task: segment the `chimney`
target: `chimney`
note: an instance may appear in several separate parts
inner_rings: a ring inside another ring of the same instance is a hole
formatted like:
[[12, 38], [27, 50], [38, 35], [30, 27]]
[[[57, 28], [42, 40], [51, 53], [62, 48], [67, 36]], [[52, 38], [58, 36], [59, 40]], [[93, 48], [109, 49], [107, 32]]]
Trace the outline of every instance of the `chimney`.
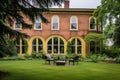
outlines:
[[69, 0], [65, 0], [64, 4], [64, 8], [69, 8]]

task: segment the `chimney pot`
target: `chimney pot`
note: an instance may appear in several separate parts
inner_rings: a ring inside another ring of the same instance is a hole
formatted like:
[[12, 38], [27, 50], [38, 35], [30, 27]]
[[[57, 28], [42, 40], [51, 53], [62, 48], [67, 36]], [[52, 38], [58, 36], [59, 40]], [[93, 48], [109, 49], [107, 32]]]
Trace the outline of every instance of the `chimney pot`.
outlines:
[[64, 8], [69, 8], [69, 0], [65, 0], [64, 4]]

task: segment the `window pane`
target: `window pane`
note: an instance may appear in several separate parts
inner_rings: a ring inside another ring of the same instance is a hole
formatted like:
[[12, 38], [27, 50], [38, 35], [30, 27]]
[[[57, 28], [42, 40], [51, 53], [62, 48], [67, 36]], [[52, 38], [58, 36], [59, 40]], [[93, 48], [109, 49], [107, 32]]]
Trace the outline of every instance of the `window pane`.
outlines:
[[32, 43], [32, 45], [36, 45], [36, 39], [34, 39]]
[[40, 46], [38, 46], [38, 51], [39, 53], [42, 49], [42, 45]]
[[25, 52], [25, 45], [22, 45], [22, 54], [26, 53]]
[[77, 53], [80, 54], [81, 54], [81, 46], [77, 46]]
[[32, 50], [36, 52], [36, 39], [34, 39], [32, 43]]
[[52, 45], [52, 40], [51, 38], [48, 42], [48, 45]]
[[15, 29], [21, 29], [20, 24], [20, 22], [16, 21], [15, 24]]
[[60, 39], [60, 45], [63, 46], [64, 46], [64, 43], [62, 39]]
[[41, 29], [41, 21], [40, 17], [37, 17], [36, 20], [36, 24], [35, 28], [37, 29]]
[[77, 29], [77, 22], [76, 18], [72, 18], [71, 23], [71, 29]]
[[54, 17], [53, 18], [53, 23], [58, 23], [58, 17], [56, 16]]
[[48, 52], [48, 53], [52, 53], [52, 44], [51, 46], [47, 46]]
[[41, 23], [36, 23], [36, 29], [41, 29]]
[[76, 24], [77, 23], [72, 23], [71, 25], [71, 29], [77, 29]]
[[81, 54], [81, 42], [78, 38], [77, 40], [77, 53], [80, 54]]
[[72, 45], [72, 53], [75, 53], [75, 45]]
[[72, 18], [72, 23], [76, 23], [76, 18]]
[[20, 39], [17, 39], [16, 41], [16, 45], [17, 51], [15, 52], [20, 53]]
[[81, 45], [81, 42], [78, 38], [77, 41], [77, 45]]
[[38, 41], [38, 45], [42, 45], [42, 42], [39, 38]]
[[54, 37], [54, 44], [57, 45], [58, 45], [58, 37]]
[[53, 23], [53, 29], [57, 30], [58, 28], [58, 23]]
[[60, 53], [64, 53], [64, 46], [60, 46]]
[[48, 50], [47, 51], [48, 53], [52, 53], [52, 38], [48, 41], [47, 48]]
[[58, 46], [54, 46], [54, 53], [58, 53]]
[[75, 45], [75, 39], [72, 40], [72, 45]]
[[36, 23], [41, 23], [41, 20], [39, 16], [37, 16], [36, 21]]
[[58, 28], [58, 17], [53, 17], [53, 27], [52, 25], [53, 29], [57, 30]]
[[20, 39], [17, 39], [16, 42], [17, 45], [20, 45]]
[[39, 38], [38, 41], [38, 52], [40, 52], [41, 51], [43, 47], [42, 42]]
[[72, 42], [72, 53], [75, 53], [75, 49], [76, 51], [75, 46], [75, 42], [76, 44], [75, 39], [73, 39]]
[[22, 40], [22, 54], [26, 53], [26, 46], [27, 48], [25, 41], [26, 40]]
[[32, 51], [35, 51], [36, 53], [36, 46], [32, 46]]

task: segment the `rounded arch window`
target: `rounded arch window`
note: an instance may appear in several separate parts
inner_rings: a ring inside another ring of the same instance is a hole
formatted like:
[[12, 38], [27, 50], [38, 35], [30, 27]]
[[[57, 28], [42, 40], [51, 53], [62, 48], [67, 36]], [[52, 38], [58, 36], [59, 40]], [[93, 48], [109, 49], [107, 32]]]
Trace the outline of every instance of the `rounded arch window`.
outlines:
[[37, 38], [35, 38], [32, 43], [32, 51], [39, 52], [42, 50], [43, 50], [43, 44], [41, 39]]
[[61, 54], [64, 53], [64, 42], [61, 38], [57, 37], [53, 37], [51, 38], [50, 38], [47, 44], [47, 49], [48, 53], [60, 54], [59, 53]]
[[81, 50], [82, 46], [81, 47], [81, 42], [78, 38], [74, 38], [74, 40], [73, 38], [71, 42], [72, 46], [71, 44], [72, 53], [74, 53], [81, 54]]
[[17, 40], [16, 41], [16, 47], [17, 53], [22, 53], [22, 54], [26, 53], [28, 45], [27, 47], [27, 41], [23, 39], [19, 39]]

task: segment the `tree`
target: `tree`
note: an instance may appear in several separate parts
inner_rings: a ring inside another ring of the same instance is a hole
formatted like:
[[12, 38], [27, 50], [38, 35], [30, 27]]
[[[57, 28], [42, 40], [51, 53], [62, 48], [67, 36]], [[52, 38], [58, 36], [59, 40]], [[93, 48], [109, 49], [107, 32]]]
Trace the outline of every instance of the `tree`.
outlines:
[[115, 24], [110, 25], [108, 24], [104, 29], [104, 35], [106, 39], [112, 38], [113, 36], [114, 30], [115, 32], [115, 26], [116, 28]]
[[115, 29], [113, 33], [113, 36], [112, 37], [114, 41], [114, 45], [120, 47], [120, 36], [119, 38], [120, 32], [120, 0], [101, 0], [101, 5], [97, 7], [97, 8], [94, 13], [94, 15], [97, 19], [97, 25], [102, 25], [109, 24], [111, 26], [113, 24], [115, 24]]
[[71, 48], [72, 45], [71, 41], [68, 41], [67, 46], [67, 54], [72, 54], [72, 46]]
[[99, 42], [100, 41], [104, 39], [103, 35], [101, 34], [94, 33], [90, 33], [85, 36], [85, 41], [89, 43], [91, 41]]
[[[30, 24], [26, 23], [23, 19], [23, 15], [22, 17], [23, 14], [25, 18], [26, 17], [34, 23], [35, 22], [34, 17], [40, 16], [41, 20], [46, 23], [50, 22], [43, 16], [43, 12], [47, 12], [49, 11], [49, 7], [53, 6], [51, 5], [56, 5], [61, 6], [61, 3], [65, 1], [63, 0], [0, 0], [0, 54], [12, 52], [11, 51], [6, 45], [6, 43], [4, 37], [4, 36], [9, 35], [9, 37], [10, 39], [15, 38], [19, 38], [17, 39], [27, 37], [29, 36], [23, 33], [21, 33], [10, 28], [11, 25], [12, 26], [15, 20], [19, 22], [22, 26], [22, 28], [32, 28], [32, 24]], [[10, 26], [6, 25], [9, 24]], [[22, 16], [21, 14], [22, 12]], [[4, 49], [5, 48], [7, 49]]]

